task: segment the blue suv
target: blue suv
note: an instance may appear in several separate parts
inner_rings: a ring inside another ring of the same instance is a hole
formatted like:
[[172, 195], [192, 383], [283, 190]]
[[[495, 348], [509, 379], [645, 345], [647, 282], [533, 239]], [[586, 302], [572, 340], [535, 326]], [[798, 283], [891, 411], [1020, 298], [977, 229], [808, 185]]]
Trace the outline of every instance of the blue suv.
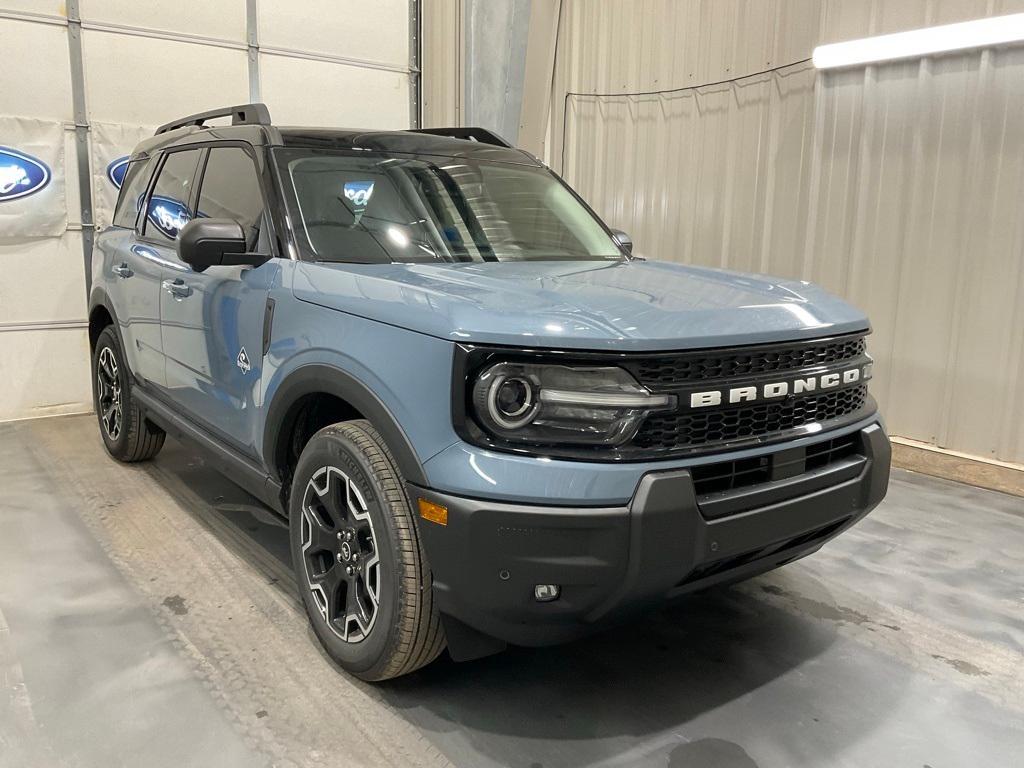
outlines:
[[433, 660], [446, 646], [454, 660], [476, 658], [513, 644], [540, 645], [567, 641], [682, 593], [751, 577], [809, 554], [867, 514], [887, 492], [890, 445], [867, 387], [873, 366], [865, 345], [870, 323], [862, 313], [810, 284], [646, 260], [634, 256], [627, 235], [609, 229], [569, 187], [533, 157], [480, 128], [382, 132], [274, 127], [264, 105], [253, 104], [193, 115], [163, 126], [132, 153], [111, 227], [98, 235], [91, 273], [89, 325], [96, 412], [104, 445], [115, 459], [132, 462], [155, 457], [168, 433], [197, 447], [214, 467], [287, 518], [298, 586], [317, 637], [340, 666], [366, 680], [380, 680], [408, 673]]

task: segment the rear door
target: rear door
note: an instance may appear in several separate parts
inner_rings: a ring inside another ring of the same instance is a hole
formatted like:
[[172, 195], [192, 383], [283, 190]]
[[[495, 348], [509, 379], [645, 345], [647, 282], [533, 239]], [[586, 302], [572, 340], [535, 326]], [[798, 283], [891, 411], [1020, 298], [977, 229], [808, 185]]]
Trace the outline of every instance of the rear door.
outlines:
[[[174, 254], [175, 267], [167, 270], [161, 300], [161, 312], [167, 395], [186, 413], [222, 439], [250, 455], [255, 455], [256, 416], [263, 359], [265, 317], [268, 311], [268, 292], [281, 270], [276, 258], [258, 267], [214, 266], [201, 273], [194, 271]], [[236, 220], [247, 234], [249, 251], [271, 252], [264, 197], [254, 151], [248, 144], [214, 145], [205, 151], [196, 198], [196, 216]]]

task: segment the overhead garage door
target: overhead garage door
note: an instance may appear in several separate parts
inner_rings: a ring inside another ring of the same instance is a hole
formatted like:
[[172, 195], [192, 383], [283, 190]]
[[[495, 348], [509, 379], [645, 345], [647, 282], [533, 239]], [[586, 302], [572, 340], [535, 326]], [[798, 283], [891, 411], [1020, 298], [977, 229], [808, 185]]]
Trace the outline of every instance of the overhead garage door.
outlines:
[[[346, 0], [208, 0], [192, 3], [141, 3], [136, 0], [0, 0], [0, 271], [0, 420], [89, 409], [89, 388], [84, 263], [91, 239], [91, 224], [107, 226], [123, 169], [119, 161], [160, 123], [221, 105], [266, 101], [275, 123], [404, 129], [415, 121], [418, 107], [415, 59], [416, 0], [379, 0], [369, 3]], [[80, 167], [89, 177], [82, 189]]]

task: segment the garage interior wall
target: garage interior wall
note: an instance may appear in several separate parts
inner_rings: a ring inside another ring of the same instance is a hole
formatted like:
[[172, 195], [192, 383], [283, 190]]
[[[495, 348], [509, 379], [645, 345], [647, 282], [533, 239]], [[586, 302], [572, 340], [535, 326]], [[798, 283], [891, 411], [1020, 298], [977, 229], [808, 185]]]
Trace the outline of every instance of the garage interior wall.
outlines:
[[[60, 151], [67, 225], [59, 236], [13, 236], [0, 208], [0, 362], [5, 386], [0, 392], [0, 420], [91, 409], [86, 314], [82, 203], [78, 180], [79, 148], [76, 143], [73, 73], [80, 60], [84, 86], [79, 101], [85, 113], [78, 115], [91, 174], [89, 216], [100, 226], [107, 225], [116, 190], [105, 174], [109, 161], [129, 153], [137, 140], [152, 133], [156, 124], [215, 107], [257, 101], [266, 101], [275, 123], [407, 129], [416, 116], [417, 47], [413, 38], [418, 0], [378, 0], [370, 4], [347, 0], [208, 0], [187, 5], [116, 0], [0, 0], [0, 33], [5, 63], [0, 69], [0, 114], [60, 126], [65, 139]], [[0, 121], [0, 147], [13, 144]], [[56, 172], [51, 183], [62, 183]]]
[[[1024, 57], [1024, 46], [1009, 47], [820, 73], [808, 61], [817, 44], [1024, 11], [1024, 0], [554, 0], [532, 3], [519, 145], [540, 155], [590, 202], [609, 224], [632, 233], [637, 253], [651, 258], [772, 274], [819, 283], [869, 312], [875, 332], [868, 345], [876, 361], [873, 389], [894, 435], [986, 459], [1024, 464]], [[452, 53], [424, 49], [428, 85], [431, 59]], [[553, 60], [546, 72], [529, 71], [532, 62]]]

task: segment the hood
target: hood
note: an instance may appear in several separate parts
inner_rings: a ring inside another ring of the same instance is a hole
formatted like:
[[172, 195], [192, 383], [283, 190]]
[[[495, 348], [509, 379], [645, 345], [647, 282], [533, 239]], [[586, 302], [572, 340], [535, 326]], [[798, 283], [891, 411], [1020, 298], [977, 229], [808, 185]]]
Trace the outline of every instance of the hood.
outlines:
[[861, 312], [812, 284], [669, 263], [648, 261], [608, 262], [535, 261], [452, 264], [358, 264], [296, 263], [293, 291], [299, 299], [451, 341], [534, 347], [652, 351], [762, 343], [826, 336], [868, 329], [868, 320]]

